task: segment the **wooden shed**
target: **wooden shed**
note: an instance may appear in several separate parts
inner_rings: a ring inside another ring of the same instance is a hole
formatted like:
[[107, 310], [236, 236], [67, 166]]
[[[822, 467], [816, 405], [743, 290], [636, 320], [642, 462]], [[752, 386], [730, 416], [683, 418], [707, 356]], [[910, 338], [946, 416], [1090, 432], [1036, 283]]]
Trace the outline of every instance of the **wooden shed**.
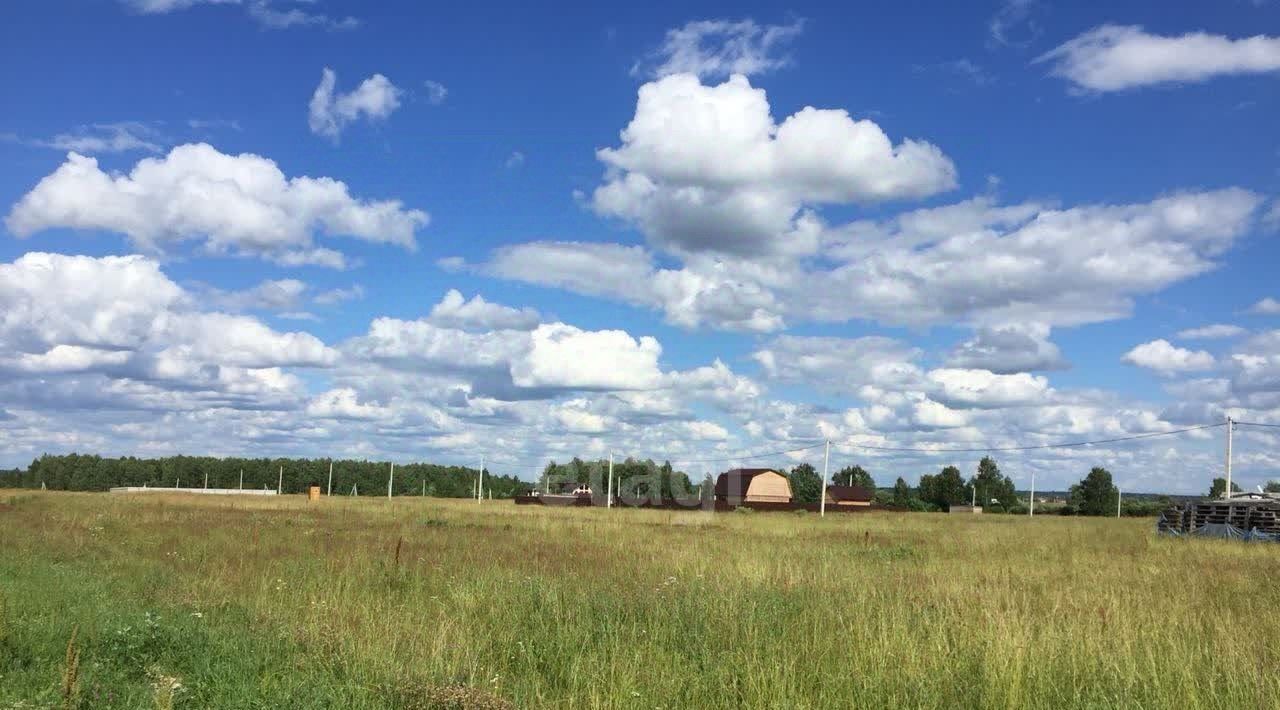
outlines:
[[715, 495], [717, 500], [733, 505], [758, 502], [781, 503], [790, 503], [793, 498], [788, 477], [774, 469], [734, 469], [720, 474], [715, 485]]
[[826, 505], [869, 507], [873, 500], [873, 492], [858, 486], [848, 486], [828, 485], [826, 491]]

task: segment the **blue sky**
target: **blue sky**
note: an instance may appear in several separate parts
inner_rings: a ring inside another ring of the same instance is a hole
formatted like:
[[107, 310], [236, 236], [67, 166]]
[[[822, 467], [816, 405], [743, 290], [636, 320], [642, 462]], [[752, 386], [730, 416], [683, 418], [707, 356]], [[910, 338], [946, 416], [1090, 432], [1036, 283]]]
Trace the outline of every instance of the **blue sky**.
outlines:
[[[1237, 419], [1280, 423], [1280, 305], [1274, 281], [1280, 166], [1274, 119], [1280, 106], [1280, 6], [1273, 2], [1072, 4], [1019, 0], [974, 4], [918, 2], [858, 9], [740, 4], [562, 8], [270, 0], [90, 0], [11, 3], [0, 26], [0, 74], [12, 96], [0, 128], [0, 465], [22, 465], [43, 451], [344, 456], [466, 462], [486, 453], [496, 470], [530, 476], [545, 459], [606, 454], [725, 460], [832, 439], [836, 463], [861, 462], [886, 486], [974, 456], [878, 454], [860, 446], [985, 447], [1119, 437]], [[1065, 486], [1102, 462], [1130, 489], [1196, 492], [1221, 468], [1221, 429], [1137, 444], [1003, 457], [1019, 485]], [[1279, 475], [1273, 435], [1242, 429], [1237, 477], [1250, 485]]]

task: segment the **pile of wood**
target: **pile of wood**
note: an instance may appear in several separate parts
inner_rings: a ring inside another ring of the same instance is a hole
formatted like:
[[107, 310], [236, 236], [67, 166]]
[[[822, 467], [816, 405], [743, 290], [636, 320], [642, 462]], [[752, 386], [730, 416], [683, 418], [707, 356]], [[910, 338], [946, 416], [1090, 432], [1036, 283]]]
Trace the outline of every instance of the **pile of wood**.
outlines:
[[1188, 504], [1171, 506], [1162, 513], [1157, 525], [1158, 532], [1177, 534], [1191, 534], [1205, 527], [1227, 525], [1245, 532], [1256, 530], [1262, 533], [1280, 536], [1280, 498], [1269, 495], [1249, 495], [1225, 499], [1206, 500]]

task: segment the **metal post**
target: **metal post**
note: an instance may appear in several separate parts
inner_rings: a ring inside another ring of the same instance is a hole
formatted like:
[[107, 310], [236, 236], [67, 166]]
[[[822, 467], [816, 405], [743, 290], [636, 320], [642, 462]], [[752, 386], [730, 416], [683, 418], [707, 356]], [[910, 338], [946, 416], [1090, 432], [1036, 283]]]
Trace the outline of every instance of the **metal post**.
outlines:
[[613, 484], [613, 455], [611, 452], [609, 456], [608, 473], [607, 493], [606, 506], [607, 509], [611, 508]]
[[1232, 448], [1234, 423], [1232, 418], [1228, 414], [1227, 419], [1226, 460], [1225, 472], [1226, 484], [1223, 498], [1230, 499], [1232, 491]]
[[825, 502], [827, 487], [829, 460], [830, 441], [826, 439], [824, 450], [824, 462], [822, 478], [820, 489], [820, 516], [825, 516]]
[[394, 461], [390, 465], [390, 469], [388, 482], [387, 489], [387, 496], [389, 500], [392, 496], [392, 488], [394, 476]]
[[329, 466], [328, 480], [326, 496], [331, 496], [332, 494], [333, 467], [333, 462], [331, 459]]
[[1117, 516], [1118, 520], [1121, 516], [1121, 508], [1122, 490], [1117, 486]]
[[240, 469], [239, 480], [239, 489], [243, 491], [243, 469]]
[[484, 468], [484, 456], [481, 454], [480, 461], [480, 467], [477, 482], [477, 504], [481, 503], [483, 496]]
[[283, 466], [281, 465], [279, 470], [278, 483], [277, 494], [282, 496], [282, 486]]
[[209, 473], [205, 472], [204, 477], [204, 489], [208, 489], [208, 474]]
[[1031, 489], [1030, 493], [1029, 516], [1030, 517], [1034, 515], [1034, 505], [1035, 483], [1035, 474], [1033, 469], [1031, 476]]

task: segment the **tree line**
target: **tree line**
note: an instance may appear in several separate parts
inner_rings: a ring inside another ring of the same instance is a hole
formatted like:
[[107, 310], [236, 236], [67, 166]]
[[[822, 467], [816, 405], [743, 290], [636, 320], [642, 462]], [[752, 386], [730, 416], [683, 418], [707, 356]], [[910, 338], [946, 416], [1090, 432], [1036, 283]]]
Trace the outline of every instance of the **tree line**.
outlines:
[[[835, 473], [830, 481], [836, 485], [854, 485], [873, 492], [875, 503], [911, 511], [946, 511], [956, 505], [968, 505], [973, 502], [990, 512], [1027, 513], [1027, 503], [1017, 495], [1012, 479], [1000, 472], [997, 462], [992, 457], [982, 457], [974, 475], [967, 480], [958, 468], [952, 465], [945, 466], [936, 474], [926, 474], [920, 477], [918, 486], [913, 488], [900, 476], [890, 489], [879, 489], [871, 474], [859, 465], [848, 466]], [[1094, 467], [1081, 481], [1070, 488], [1067, 504], [1053, 510], [1059, 514], [1098, 516], [1115, 514], [1120, 490], [1113, 484], [1111, 473], [1104, 468]], [[804, 503], [818, 502], [822, 487], [821, 477], [811, 464], [803, 463], [792, 467], [789, 476], [794, 501]], [[1148, 516], [1157, 514], [1168, 505], [1168, 500], [1122, 500], [1122, 514], [1128, 516]], [[1215, 487], [1221, 482], [1221, 488], [1225, 490], [1225, 481], [1216, 478]]]
[[[310, 484], [328, 488], [330, 459], [259, 458], [228, 458], [177, 456], [158, 458], [106, 458], [95, 455], [42, 455], [24, 471], [0, 471], [0, 488], [41, 488], [74, 491], [105, 491], [112, 487], [135, 486], [162, 487], [202, 487], [219, 488], [238, 488], [242, 483], [245, 489], [275, 489], [280, 481], [283, 493], [303, 493]], [[473, 497], [478, 473], [476, 468], [419, 463], [396, 464], [392, 490], [394, 495], [423, 495], [458, 498]], [[376, 460], [333, 460], [332, 492], [336, 495], [386, 495], [390, 463]], [[491, 474], [485, 470], [485, 496], [509, 498], [527, 489], [529, 485], [512, 476]]]

